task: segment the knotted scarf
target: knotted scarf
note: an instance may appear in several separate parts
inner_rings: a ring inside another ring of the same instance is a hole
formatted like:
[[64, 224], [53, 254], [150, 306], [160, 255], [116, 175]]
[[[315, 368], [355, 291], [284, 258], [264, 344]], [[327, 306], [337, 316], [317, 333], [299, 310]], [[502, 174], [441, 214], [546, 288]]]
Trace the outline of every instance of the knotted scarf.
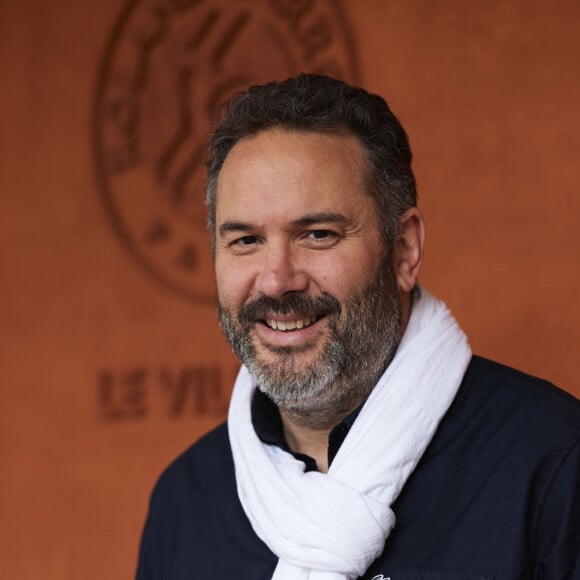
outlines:
[[229, 409], [228, 426], [235, 467], [238, 494], [244, 510], [256, 533], [279, 559], [272, 580], [344, 580], [359, 578], [383, 551], [386, 540], [395, 524], [395, 516], [391, 507], [431, 440], [440, 421], [454, 398], [471, 357], [471, 351], [465, 335], [443, 302], [436, 299], [421, 288], [414, 302], [409, 322], [395, 356], [366, 401], [326, 474], [305, 471], [304, 463], [276, 446], [263, 444], [254, 431], [251, 418], [251, 400], [256, 387], [247, 369], [243, 365], [236, 380]]

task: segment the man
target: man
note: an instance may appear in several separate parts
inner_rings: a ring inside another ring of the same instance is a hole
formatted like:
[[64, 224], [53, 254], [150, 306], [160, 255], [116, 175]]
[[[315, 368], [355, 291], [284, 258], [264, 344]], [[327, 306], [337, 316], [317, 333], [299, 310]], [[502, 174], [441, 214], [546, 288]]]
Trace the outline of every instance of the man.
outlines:
[[243, 365], [234, 387], [228, 421], [194, 445], [165, 472], [154, 490], [141, 548], [137, 579], [339, 579], [580, 578], [580, 408], [577, 400], [545, 382], [472, 355], [465, 336], [445, 306], [417, 284], [424, 244], [424, 221], [417, 207], [410, 149], [405, 132], [382, 98], [323, 76], [303, 75], [283, 82], [251, 88], [233, 98], [211, 140], [206, 194], [215, 265], [220, 326]]

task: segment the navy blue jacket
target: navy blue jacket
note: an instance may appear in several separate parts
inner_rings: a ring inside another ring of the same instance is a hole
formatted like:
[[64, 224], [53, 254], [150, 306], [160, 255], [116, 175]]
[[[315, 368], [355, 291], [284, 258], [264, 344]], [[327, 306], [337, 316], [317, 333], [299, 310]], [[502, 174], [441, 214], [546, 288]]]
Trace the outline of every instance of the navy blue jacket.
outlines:
[[[432, 442], [393, 507], [398, 521], [381, 555], [363, 577], [396, 580], [525, 579], [580, 580], [580, 402], [546, 382], [474, 356], [456, 398], [441, 423]], [[172, 464], [160, 478], [153, 493], [141, 544], [137, 580], [247, 580], [270, 579], [278, 559], [253, 532], [236, 495], [233, 462], [225, 424], [203, 437]]]

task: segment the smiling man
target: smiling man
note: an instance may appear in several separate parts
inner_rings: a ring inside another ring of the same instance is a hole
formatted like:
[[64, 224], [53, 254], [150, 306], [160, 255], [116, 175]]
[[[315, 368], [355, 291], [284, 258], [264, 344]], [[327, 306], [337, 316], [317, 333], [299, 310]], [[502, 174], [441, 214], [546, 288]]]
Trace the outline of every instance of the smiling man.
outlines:
[[154, 490], [141, 548], [137, 580], [260, 578], [328, 580], [351, 579], [580, 578], [580, 408], [577, 400], [545, 382], [472, 355], [466, 337], [446, 307], [417, 284], [423, 253], [425, 223], [417, 207], [409, 144], [403, 129], [382, 98], [324, 76], [303, 75], [283, 82], [254, 87], [232, 98], [211, 140], [206, 194], [215, 265], [220, 326], [243, 365], [235, 384], [227, 423], [204, 437], [168, 468]]

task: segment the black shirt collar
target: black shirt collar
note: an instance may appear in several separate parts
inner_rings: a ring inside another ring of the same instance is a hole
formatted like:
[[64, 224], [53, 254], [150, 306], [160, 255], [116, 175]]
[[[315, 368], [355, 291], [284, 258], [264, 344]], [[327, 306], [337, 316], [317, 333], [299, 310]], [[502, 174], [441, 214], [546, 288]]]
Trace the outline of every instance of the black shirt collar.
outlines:
[[[277, 407], [268, 396], [256, 389], [252, 402], [252, 422], [256, 433], [263, 443], [277, 446], [290, 453], [297, 459], [304, 462], [306, 466], [306, 471], [317, 471], [317, 466], [315, 460], [307, 455], [290, 451], [284, 436], [282, 421]], [[328, 456], [329, 467], [363, 406], [354, 411], [332, 429], [329, 435]]]

